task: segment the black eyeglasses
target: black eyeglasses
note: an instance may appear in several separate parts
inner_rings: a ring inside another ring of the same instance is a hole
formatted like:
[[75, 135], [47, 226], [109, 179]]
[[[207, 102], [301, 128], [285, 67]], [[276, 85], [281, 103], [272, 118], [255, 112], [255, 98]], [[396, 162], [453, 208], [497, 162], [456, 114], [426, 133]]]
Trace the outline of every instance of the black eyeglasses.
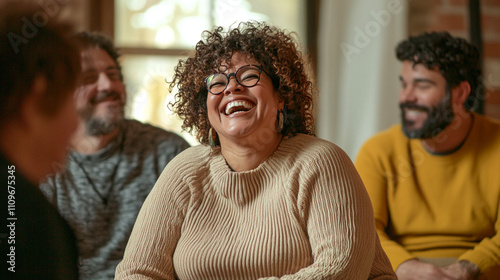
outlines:
[[212, 94], [217, 95], [223, 92], [227, 87], [229, 83], [231, 76], [234, 76], [238, 84], [239, 84], [245, 87], [252, 87], [256, 85], [260, 80], [260, 76], [263, 69], [261, 66], [253, 65], [246, 65], [237, 69], [236, 72], [227, 75], [223, 73], [217, 73], [209, 75], [205, 80], [205, 83], [208, 91]]

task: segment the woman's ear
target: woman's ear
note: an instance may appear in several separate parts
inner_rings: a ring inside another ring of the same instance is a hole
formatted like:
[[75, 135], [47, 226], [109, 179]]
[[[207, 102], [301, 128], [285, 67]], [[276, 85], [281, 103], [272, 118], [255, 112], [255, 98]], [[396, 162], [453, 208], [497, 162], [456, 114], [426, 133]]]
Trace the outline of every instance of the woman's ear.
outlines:
[[278, 103], [278, 110], [282, 110], [283, 109], [285, 104], [285, 100], [280, 96], [279, 92], [275, 91], [274, 93]]

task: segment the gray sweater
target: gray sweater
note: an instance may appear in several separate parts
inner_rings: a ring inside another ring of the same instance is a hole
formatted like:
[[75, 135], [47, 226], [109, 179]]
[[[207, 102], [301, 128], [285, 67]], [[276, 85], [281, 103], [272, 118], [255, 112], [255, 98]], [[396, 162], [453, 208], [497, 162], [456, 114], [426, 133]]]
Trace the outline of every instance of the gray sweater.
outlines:
[[106, 147], [97, 154], [84, 155], [71, 151], [65, 171], [51, 177], [40, 186], [42, 191], [57, 208], [60, 213], [67, 221], [76, 234], [80, 259], [80, 277], [84, 280], [114, 279], [115, 268], [122, 258], [129, 237], [138, 213], [144, 201], [166, 164], [179, 153], [189, 146], [182, 138], [172, 133], [159, 128], [132, 120], [125, 120], [121, 130], [117, 137]]

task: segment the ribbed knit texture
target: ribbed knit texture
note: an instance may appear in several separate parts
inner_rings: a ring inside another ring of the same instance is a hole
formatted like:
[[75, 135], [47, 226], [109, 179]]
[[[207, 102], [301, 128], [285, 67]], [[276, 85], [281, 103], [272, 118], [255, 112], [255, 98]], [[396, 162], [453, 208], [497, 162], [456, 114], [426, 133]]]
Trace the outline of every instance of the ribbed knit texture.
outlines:
[[328, 279], [396, 279], [377, 238], [369, 198], [357, 173], [346, 154], [335, 145], [311, 136], [299, 135], [282, 142], [273, 155], [254, 170], [243, 172], [231, 172], [219, 150], [204, 146], [192, 147], [173, 159], [163, 172], [140, 212], [126, 250], [124, 259], [117, 268], [116, 279]]
[[[491, 279], [500, 279], [500, 124], [475, 114], [473, 127], [466, 141], [459, 150], [447, 155], [434, 155], [427, 152], [419, 139], [408, 139], [403, 133], [399, 124], [373, 137], [361, 149], [356, 161], [356, 165], [372, 200], [377, 229], [383, 246], [395, 269], [403, 262], [414, 257], [429, 258], [453, 258], [466, 259], [476, 264]], [[445, 139], [446, 135], [437, 140]]]

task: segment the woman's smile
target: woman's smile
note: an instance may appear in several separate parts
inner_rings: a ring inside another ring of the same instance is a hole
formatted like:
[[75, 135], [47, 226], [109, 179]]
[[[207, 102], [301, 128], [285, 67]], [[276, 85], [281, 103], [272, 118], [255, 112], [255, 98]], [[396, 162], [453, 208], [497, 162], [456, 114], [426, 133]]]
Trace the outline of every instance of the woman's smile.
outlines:
[[229, 102], [225, 105], [224, 114], [227, 116], [234, 116], [245, 113], [251, 110], [256, 106], [252, 103], [246, 100], [235, 100]]

